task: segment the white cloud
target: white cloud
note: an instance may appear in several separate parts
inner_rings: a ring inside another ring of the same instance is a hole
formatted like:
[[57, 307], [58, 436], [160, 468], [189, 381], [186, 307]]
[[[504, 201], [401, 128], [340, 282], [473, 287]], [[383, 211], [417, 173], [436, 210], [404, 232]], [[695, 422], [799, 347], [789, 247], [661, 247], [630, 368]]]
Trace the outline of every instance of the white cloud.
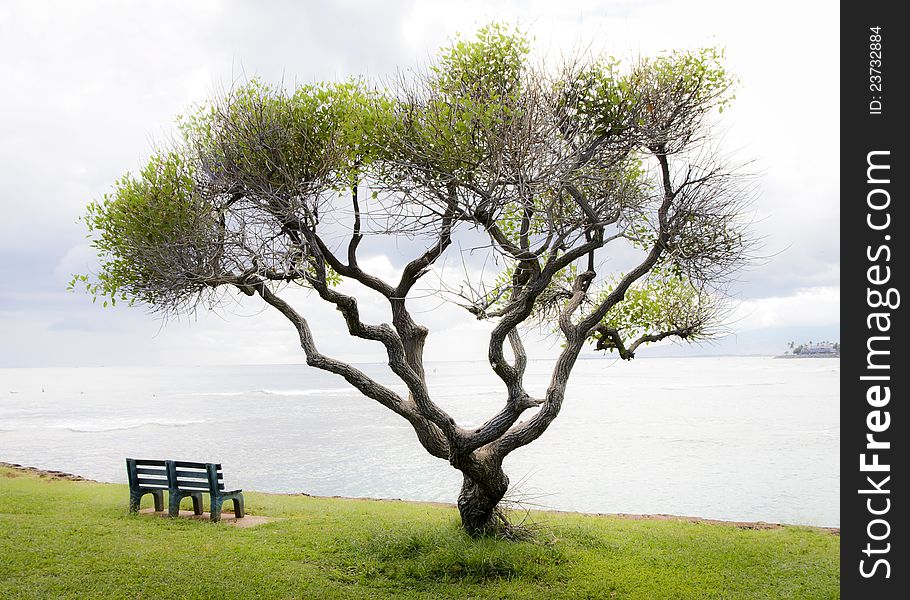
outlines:
[[746, 331], [769, 328], [826, 326], [839, 324], [840, 298], [840, 288], [833, 286], [804, 288], [797, 290], [795, 294], [783, 297], [771, 297], [748, 300], [738, 305], [730, 327], [736, 331]]

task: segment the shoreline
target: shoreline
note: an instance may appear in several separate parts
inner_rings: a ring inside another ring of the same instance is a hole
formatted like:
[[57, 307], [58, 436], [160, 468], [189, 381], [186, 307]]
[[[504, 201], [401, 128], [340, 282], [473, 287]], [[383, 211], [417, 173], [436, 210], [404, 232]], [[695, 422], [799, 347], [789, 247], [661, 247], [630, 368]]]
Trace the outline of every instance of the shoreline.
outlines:
[[776, 355], [771, 358], [778, 359], [840, 359], [840, 355], [821, 355], [823, 354], [813, 355], [810, 354], [806, 355]]
[[[839, 536], [841, 527], [829, 527], [808, 525], [773, 523], [761, 521], [734, 521], [704, 518], [696, 516], [676, 515], [663, 513], [649, 514], [615, 513], [598, 513], [567, 511], [551, 509], [531, 509], [535, 512], [554, 514], [580, 515], [598, 517], [612, 517], [629, 520], [656, 520], [686, 522], [697, 524], [722, 525], [751, 530], [769, 530], [796, 527], [816, 530]], [[254, 490], [247, 490], [260, 494], [279, 496], [302, 496], [314, 498], [354, 501], [389, 502], [438, 506], [455, 508], [456, 504], [436, 501], [405, 500], [397, 498], [383, 498], [332, 496], [317, 496], [303, 492], [287, 493], [258, 492]], [[0, 461], [0, 467], [11, 469], [37, 475], [42, 478], [46, 478], [70, 481], [110, 484], [62, 471], [45, 469]]]

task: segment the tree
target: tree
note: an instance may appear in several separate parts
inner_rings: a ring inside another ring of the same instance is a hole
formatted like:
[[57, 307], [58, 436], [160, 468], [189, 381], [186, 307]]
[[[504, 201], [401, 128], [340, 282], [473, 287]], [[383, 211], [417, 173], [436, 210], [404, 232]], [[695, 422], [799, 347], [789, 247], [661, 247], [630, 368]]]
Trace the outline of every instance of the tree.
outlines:
[[[382, 88], [361, 80], [304, 85], [290, 91], [256, 81], [240, 85], [179, 120], [177, 142], [155, 154], [141, 172], [119, 179], [112, 193], [89, 205], [86, 218], [102, 265], [96, 275], [75, 278], [97, 297], [143, 303], [164, 314], [215, 306], [229, 289], [256, 297], [282, 314], [296, 330], [308, 365], [341, 376], [364, 395], [409, 421], [424, 449], [464, 474], [457, 505], [464, 527], [472, 536], [505, 530], [509, 525], [499, 506], [510, 484], [501, 464], [508, 454], [540, 437], [559, 414], [570, 374], [585, 342], [630, 361], [640, 346], [673, 337], [692, 342], [710, 336], [722, 312], [723, 281], [743, 263], [750, 247], [742, 212], [751, 187], [712, 146], [711, 124], [731, 99], [731, 80], [714, 48], [640, 59], [625, 70], [611, 58], [583, 56], [552, 69], [530, 63], [527, 38], [495, 23], [480, 30], [472, 40], [457, 39], [428, 67], [404, 74]], [[462, 427], [431, 398], [424, 370], [424, 346], [429, 331], [410, 314], [407, 304], [429, 272], [440, 278], [439, 260], [455, 252], [457, 235], [485, 239], [473, 249], [486, 254], [497, 267], [494, 275], [458, 285], [447, 276], [432, 290], [493, 325], [488, 346], [489, 365], [503, 384], [503, 408], [479, 427]], [[280, 295], [289, 286], [305, 286], [340, 312], [352, 337], [382, 343], [391, 369], [408, 390], [404, 397], [343, 360], [321, 354], [305, 315]], [[378, 233], [423, 241], [419, 252], [404, 265], [399, 280], [387, 282], [361, 268], [358, 251], [364, 236]], [[547, 390], [533, 397], [522, 383], [528, 359], [521, 333], [531, 326], [542, 326], [563, 341]], [[339, 290], [341, 281], [355, 281], [388, 301], [392, 323], [364, 323], [355, 296]], [[612, 274], [604, 268], [608, 246], [636, 256], [627, 271]]]

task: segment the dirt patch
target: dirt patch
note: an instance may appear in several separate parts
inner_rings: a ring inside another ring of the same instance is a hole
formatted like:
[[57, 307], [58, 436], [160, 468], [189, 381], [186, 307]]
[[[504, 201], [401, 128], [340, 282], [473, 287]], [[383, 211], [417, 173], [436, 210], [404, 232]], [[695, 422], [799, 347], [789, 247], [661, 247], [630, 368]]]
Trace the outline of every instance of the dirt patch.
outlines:
[[[234, 516], [233, 512], [227, 512], [222, 514], [221, 523], [230, 526], [242, 528], [248, 528], [267, 523], [282, 520], [277, 518], [268, 517], [260, 515], [247, 515], [242, 518], [238, 518]], [[200, 515], [196, 515], [191, 511], [180, 510], [178, 518], [184, 518], [201, 521], [210, 521], [210, 515], [207, 511]], [[160, 517], [168, 517], [167, 511], [155, 512], [153, 508], [147, 508], [139, 511], [140, 515], [148, 515]]]
[[760, 530], [766, 530], [779, 529], [784, 526], [778, 523], [758, 522], [726, 521], [697, 517], [663, 514], [634, 514], [618, 513], [613, 516], [625, 519], [636, 520], [662, 520], [687, 522], [699, 524], [728, 525], [734, 526], [741, 529]]
[[[685, 522], [700, 524], [720, 525], [733, 526], [740, 529], [755, 530], [774, 530], [786, 527], [802, 527], [840, 536], [840, 528], [802, 525], [789, 525], [759, 521], [755, 522], [737, 521], [729, 521], [690, 516], [663, 514], [639, 514], [617, 513], [596, 513], [596, 516], [609, 516], [632, 520], [661, 520]], [[551, 512], [564, 512], [562, 511], [547, 511]]]

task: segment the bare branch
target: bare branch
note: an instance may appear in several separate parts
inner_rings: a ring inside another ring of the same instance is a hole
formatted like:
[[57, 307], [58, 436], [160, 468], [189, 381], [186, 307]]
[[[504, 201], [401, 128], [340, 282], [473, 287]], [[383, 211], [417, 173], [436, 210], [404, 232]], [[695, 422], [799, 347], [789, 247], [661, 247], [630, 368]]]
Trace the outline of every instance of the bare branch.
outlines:
[[309, 366], [321, 369], [341, 376], [364, 395], [375, 400], [384, 406], [407, 419], [413, 426], [421, 443], [432, 455], [445, 459], [449, 457], [449, 448], [446, 438], [439, 429], [421, 415], [403, 399], [371, 378], [361, 371], [343, 362], [323, 355], [317, 349], [307, 321], [286, 302], [269, 289], [263, 281], [256, 284], [238, 282], [238, 286], [245, 290], [251, 287], [268, 303], [284, 315], [296, 328]]

